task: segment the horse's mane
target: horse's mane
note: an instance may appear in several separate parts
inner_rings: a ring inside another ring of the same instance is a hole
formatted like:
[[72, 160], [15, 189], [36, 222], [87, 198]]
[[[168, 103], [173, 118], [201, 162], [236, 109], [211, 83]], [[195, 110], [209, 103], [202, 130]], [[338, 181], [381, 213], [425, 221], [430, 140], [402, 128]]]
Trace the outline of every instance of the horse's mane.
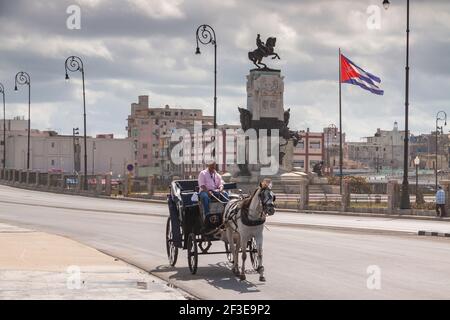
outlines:
[[260, 185], [253, 193], [252, 195], [242, 200], [242, 202], [241, 207], [244, 208], [248, 208], [250, 205], [256, 193], [260, 188]]

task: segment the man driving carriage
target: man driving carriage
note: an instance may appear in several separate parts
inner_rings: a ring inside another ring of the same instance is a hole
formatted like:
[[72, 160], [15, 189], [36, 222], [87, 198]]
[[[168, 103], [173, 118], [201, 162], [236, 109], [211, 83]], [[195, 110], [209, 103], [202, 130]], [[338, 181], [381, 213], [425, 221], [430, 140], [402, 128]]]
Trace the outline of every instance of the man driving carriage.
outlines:
[[207, 168], [200, 172], [198, 178], [198, 182], [200, 194], [199, 194], [203, 208], [204, 213], [206, 218], [210, 213], [210, 209], [209, 205], [211, 197], [215, 197], [224, 202], [229, 202], [229, 197], [227, 192], [223, 190], [224, 188], [224, 182], [220, 174], [216, 170], [216, 161], [211, 161], [207, 163]]

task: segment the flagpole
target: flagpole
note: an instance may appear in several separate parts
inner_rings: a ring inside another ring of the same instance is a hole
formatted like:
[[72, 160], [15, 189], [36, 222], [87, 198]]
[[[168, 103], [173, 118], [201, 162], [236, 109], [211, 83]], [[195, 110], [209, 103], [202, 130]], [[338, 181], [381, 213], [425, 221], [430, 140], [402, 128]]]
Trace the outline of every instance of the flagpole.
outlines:
[[342, 169], [343, 165], [343, 157], [342, 136], [342, 109], [341, 88], [341, 50], [339, 47], [339, 129], [340, 133], [339, 146], [340, 150], [339, 155], [339, 161], [340, 181], [340, 194], [342, 194], [343, 182], [343, 173]]

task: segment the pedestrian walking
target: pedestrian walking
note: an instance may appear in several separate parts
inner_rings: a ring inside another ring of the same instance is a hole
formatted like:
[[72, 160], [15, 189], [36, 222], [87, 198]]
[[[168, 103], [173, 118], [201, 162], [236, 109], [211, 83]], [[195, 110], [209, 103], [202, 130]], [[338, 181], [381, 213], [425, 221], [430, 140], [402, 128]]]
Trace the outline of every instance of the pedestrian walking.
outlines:
[[445, 205], [445, 192], [440, 185], [439, 187], [438, 185], [438, 189], [436, 193], [436, 213], [438, 217], [444, 217], [446, 216]]

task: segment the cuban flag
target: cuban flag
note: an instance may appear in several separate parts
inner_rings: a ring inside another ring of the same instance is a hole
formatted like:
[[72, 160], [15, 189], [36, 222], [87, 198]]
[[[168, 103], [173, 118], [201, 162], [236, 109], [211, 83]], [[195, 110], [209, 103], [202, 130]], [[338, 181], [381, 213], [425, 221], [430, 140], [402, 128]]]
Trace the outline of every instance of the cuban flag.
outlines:
[[384, 91], [380, 89], [379, 85], [381, 82], [380, 78], [366, 71], [359, 67], [346, 57], [341, 54], [341, 83], [347, 83], [360, 86], [360, 87], [373, 93], [379, 95], [383, 95]]

